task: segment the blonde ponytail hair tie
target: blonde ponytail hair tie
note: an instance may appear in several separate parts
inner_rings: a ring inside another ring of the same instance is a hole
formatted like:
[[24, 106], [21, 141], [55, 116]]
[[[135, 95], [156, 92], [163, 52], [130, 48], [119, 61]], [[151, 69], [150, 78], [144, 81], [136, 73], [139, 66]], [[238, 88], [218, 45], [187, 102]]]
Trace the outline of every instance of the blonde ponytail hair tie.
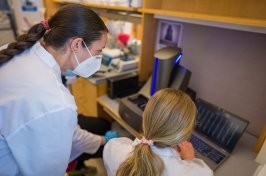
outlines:
[[153, 146], [154, 144], [152, 140], [148, 140], [143, 136], [141, 140], [139, 141], [143, 144], [148, 144], [149, 146]]

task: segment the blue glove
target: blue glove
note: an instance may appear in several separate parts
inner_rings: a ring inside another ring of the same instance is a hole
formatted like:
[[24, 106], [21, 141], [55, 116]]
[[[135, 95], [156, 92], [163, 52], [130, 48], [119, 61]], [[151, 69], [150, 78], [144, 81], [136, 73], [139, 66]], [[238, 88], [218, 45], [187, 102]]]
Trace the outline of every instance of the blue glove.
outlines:
[[111, 139], [114, 138], [118, 138], [119, 136], [118, 132], [110, 130], [106, 132], [104, 136], [106, 143]]

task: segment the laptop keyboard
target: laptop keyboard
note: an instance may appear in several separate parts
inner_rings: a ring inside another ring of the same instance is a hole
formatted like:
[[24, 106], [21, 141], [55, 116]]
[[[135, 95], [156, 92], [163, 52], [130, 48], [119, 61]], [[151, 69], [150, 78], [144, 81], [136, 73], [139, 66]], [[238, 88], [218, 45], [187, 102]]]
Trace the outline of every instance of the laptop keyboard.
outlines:
[[195, 149], [197, 151], [203, 155], [206, 156], [216, 163], [218, 164], [219, 163], [225, 158], [225, 155], [203, 141], [194, 135], [192, 135], [190, 139], [190, 141]]

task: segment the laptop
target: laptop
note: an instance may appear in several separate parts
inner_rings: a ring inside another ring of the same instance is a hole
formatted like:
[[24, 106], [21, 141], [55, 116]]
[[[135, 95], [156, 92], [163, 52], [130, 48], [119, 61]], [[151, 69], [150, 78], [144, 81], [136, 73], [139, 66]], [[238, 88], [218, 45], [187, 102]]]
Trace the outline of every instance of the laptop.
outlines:
[[191, 137], [190, 141], [195, 149], [195, 153], [196, 157], [202, 159], [213, 171], [219, 167], [230, 155], [249, 123], [248, 121], [237, 116], [231, 113], [208, 102], [199, 98], [195, 102], [197, 109], [197, 120], [195, 128]]

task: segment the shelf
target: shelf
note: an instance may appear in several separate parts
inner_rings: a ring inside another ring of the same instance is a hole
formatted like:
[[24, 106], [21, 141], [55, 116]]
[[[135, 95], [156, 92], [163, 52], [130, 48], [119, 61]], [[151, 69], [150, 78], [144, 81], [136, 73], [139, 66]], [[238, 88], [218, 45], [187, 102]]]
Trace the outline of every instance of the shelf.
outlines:
[[257, 27], [261, 27], [266, 28], [266, 19], [260, 19], [244, 18], [236, 17], [212, 15], [196, 13], [179, 12], [175, 11], [162, 10], [154, 9], [138, 9], [138, 12], [152, 14], [169, 16], [174, 17], [184, 18], [197, 20], [201, 20], [214, 22], [227, 23], [241, 25], [252, 26]]
[[[134, 7], [119, 6], [113, 5], [96, 4], [88, 3], [84, 3], [80, 2], [78, 3], [84, 5], [94, 8], [107, 9], [112, 10], [127, 11], [133, 12], [137, 12], [138, 10], [138, 8]], [[54, 2], [62, 4], [65, 4], [76, 3], [78, 2], [73, 2], [61, 0], [54, 0]]]

